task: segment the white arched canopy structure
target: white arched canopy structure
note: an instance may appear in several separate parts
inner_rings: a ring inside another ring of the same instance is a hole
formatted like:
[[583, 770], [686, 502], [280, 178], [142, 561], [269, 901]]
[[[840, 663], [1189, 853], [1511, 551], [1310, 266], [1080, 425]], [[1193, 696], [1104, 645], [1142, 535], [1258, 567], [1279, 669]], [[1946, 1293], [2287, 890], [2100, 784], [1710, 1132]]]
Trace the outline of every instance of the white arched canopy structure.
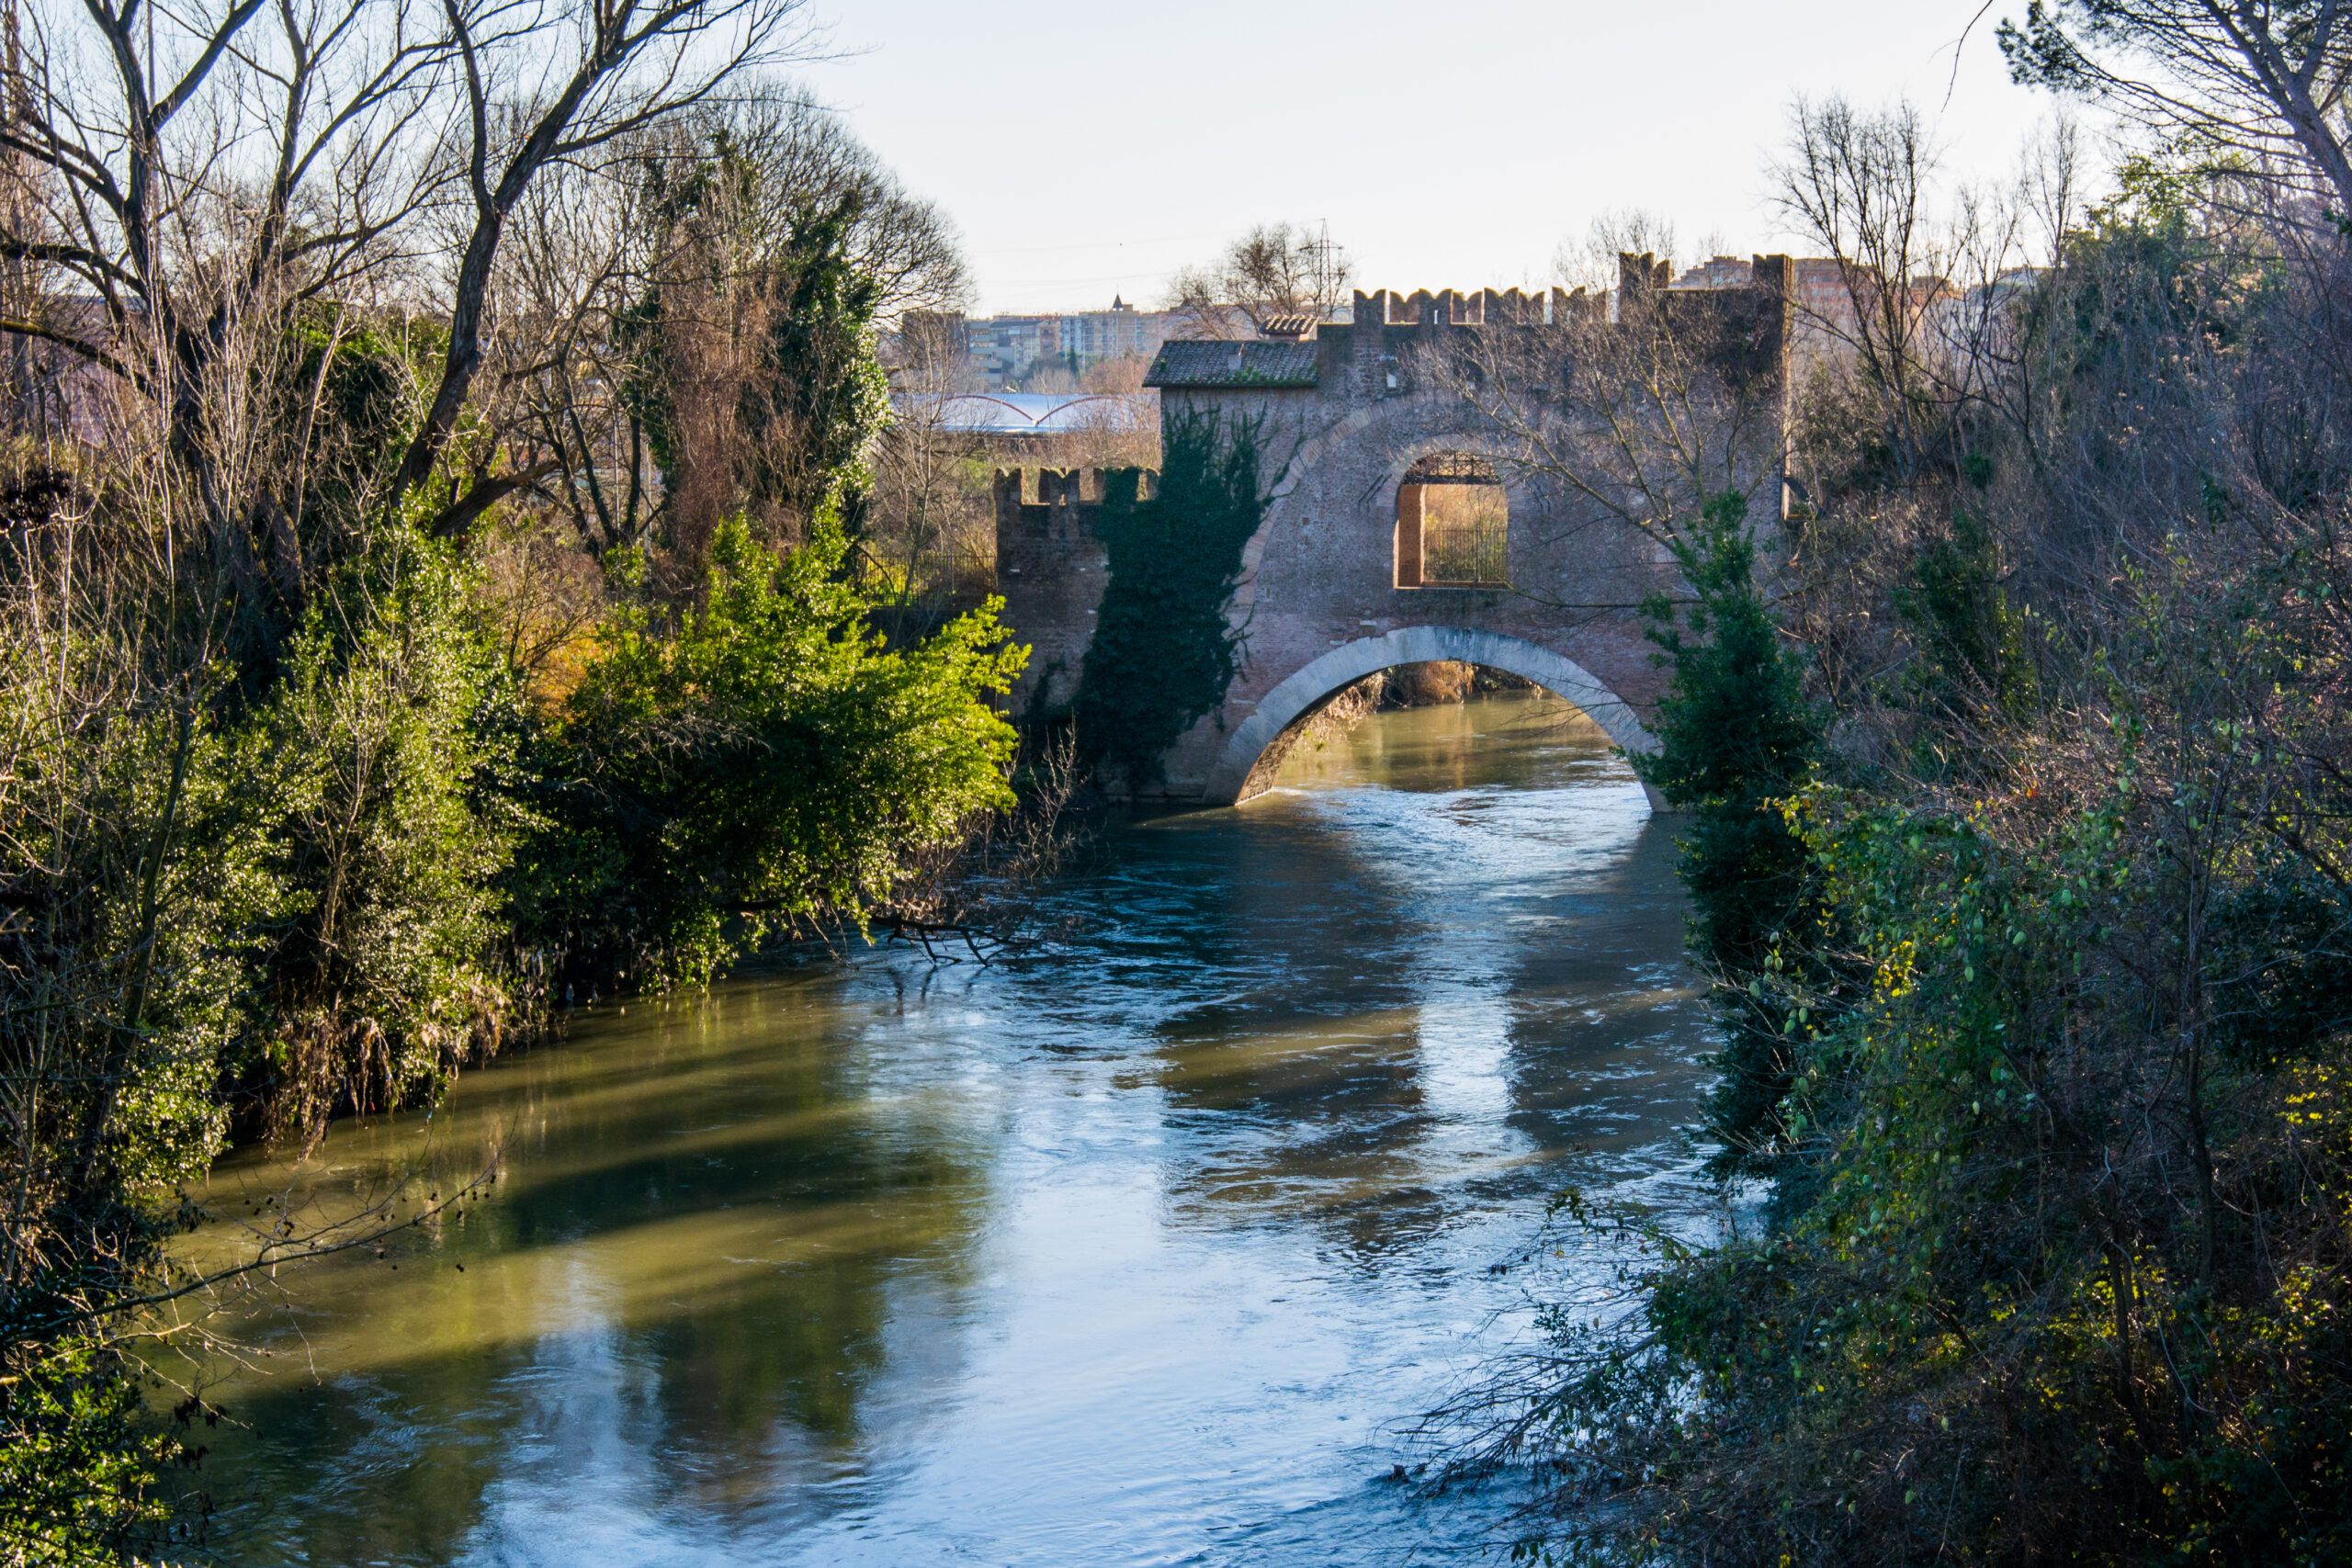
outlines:
[[1211, 806], [1233, 805], [1242, 798], [1261, 756], [1291, 727], [1336, 693], [1374, 672], [1400, 665], [1437, 661], [1457, 661], [1492, 668], [1533, 682], [1580, 707], [1627, 753], [1648, 754], [1657, 744], [1629, 705], [1577, 662], [1534, 643], [1493, 633], [1445, 626], [1416, 626], [1354, 640], [1330, 649], [1275, 686], [1229, 735], [1209, 780], [1204, 799]]

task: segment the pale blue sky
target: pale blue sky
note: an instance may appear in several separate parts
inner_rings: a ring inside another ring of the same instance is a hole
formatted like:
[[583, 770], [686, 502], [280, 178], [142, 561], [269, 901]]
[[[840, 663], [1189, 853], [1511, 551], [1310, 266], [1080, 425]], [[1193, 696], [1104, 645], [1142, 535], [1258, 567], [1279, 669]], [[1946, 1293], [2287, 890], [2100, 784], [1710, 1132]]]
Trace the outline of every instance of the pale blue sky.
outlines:
[[1953, 47], [1984, 0], [1689, 0], [1668, 6], [1584, 0], [1199, 0], [1149, 6], [1114, 0], [814, 0], [845, 57], [809, 69], [806, 80], [920, 192], [942, 204], [964, 231], [983, 310], [1098, 308], [1117, 293], [1154, 302], [1166, 275], [1259, 220], [1323, 220], [1349, 249], [1362, 287], [1498, 287], [1547, 279], [1555, 248], [1605, 209], [1644, 206], [1674, 221], [1685, 260], [1713, 234], [1737, 254], [1780, 244], [1764, 176], [1794, 94], [1842, 91], [1860, 104], [1907, 95], [1936, 117], [1955, 173], [1990, 178], [2009, 171], [2023, 136], [2052, 109], [2047, 96], [2008, 85], [1992, 28], [2024, 0], [1997, 0], [1955, 62]]

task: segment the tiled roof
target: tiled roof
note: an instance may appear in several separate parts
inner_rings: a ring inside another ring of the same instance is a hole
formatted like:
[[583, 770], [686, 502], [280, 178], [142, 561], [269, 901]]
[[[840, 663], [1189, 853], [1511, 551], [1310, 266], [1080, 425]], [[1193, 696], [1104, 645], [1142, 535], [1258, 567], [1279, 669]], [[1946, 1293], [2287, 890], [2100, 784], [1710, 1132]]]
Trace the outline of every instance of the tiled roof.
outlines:
[[1312, 388], [1317, 385], [1317, 348], [1313, 343], [1200, 341], [1170, 341], [1162, 346], [1144, 383], [1147, 388], [1207, 388], [1212, 387]]

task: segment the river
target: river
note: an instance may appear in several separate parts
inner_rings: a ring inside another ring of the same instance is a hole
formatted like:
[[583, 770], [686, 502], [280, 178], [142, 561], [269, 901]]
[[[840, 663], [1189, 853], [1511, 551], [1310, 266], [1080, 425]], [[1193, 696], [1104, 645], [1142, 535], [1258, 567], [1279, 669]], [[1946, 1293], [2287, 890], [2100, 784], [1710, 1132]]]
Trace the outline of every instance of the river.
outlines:
[[1374, 716], [1349, 735], [1293, 755], [1275, 791], [1239, 808], [1120, 824], [1048, 896], [1070, 933], [1045, 956], [939, 968], [901, 949], [775, 963], [698, 999], [588, 1009], [562, 1041], [467, 1075], [437, 1110], [338, 1126], [307, 1163], [240, 1156], [218, 1171], [192, 1255], [223, 1258], [281, 1201], [303, 1218], [382, 1201], [407, 1213], [494, 1166], [496, 1184], [390, 1244], [302, 1266], [215, 1318], [245, 1360], [207, 1359], [208, 1394], [228, 1409], [198, 1478], [216, 1505], [205, 1555], [242, 1564], [1343, 1564], [1454, 1560], [1492, 1549], [1498, 1499], [1396, 1484], [1392, 1467], [1429, 1458], [1410, 1423], [1530, 1326], [1531, 1303], [1578, 1259], [1520, 1267], [1559, 1187], [1616, 1188], [1696, 1208], [1687, 1127], [1703, 1087], [1703, 1018], [1683, 970], [1670, 834], [1595, 728], [1553, 698], [1509, 695]]

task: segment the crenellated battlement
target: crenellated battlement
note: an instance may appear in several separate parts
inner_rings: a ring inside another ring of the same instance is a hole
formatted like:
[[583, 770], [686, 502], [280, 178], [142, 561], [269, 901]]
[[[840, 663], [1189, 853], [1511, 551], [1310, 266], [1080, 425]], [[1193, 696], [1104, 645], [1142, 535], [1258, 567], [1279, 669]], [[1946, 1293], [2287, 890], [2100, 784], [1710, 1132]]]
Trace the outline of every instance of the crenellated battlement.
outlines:
[[1514, 288], [1507, 290], [1418, 290], [1408, 295], [1387, 290], [1358, 291], [1354, 297], [1352, 318], [1357, 326], [1404, 327], [1425, 326], [1528, 326], [1567, 321], [1595, 308], [1600, 299], [1582, 289], [1524, 290]]
[[[1353, 295], [1353, 320], [1271, 321], [1256, 337], [1170, 340], [1145, 381], [1160, 393], [1165, 431], [1204, 418], [1252, 431], [1263, 510], [1223, 606], [1236, 652], [1223, 700], [1212, 710], [1178, 713], [1183, 730], [1126, 785], [1172, 800], [1227, 805], [1247, 795], [1289, 729], [1356, 680], [1397, 664], [1445, 660], [1484, 664], [1543, 684], [1582, 707], [1630, 752], [1655, 745], [1644, 723], [1667, 685], [1635, 607], [1680, 587], [1676, 560], [1643, 531], [1623, 525], [1612, 491], [1624, 457], [1693, 440], [1708, 450], [1708, 483], [1732, 488], [1765, 528], [1784, 515], [1793, 262], [1762, 257], [1732, 286], [1681, 288], [1656, 255], [1625, 254], [1608, 289], [1373, 290]], [[1075, 699], [1100, 618], [1119, 497], [1136, 474], [1002, 472], [996, 478], [998, 578], [1008, 626], [1034, 649], [1012, 705], [1044, 714]], [[1512, 462], [1531, 407], [1551, 476]], [[1678, 380], [1689, 396], [1671, 420], [1641, 410]], [[1517, 406], [1497, 409], [1483, 394], [1498, 389]], [[1722, 267], [1693, 282], [1732, 283]]]
[[[1472, 290], [1356, 291], [1352, 313], [1353, 325], [1386, 328], [1561, 325], [1610, 319], [1611, 293], [1555, 288], [1548, 289]], [[1627, 303], [1660, 299], [1673, 290], [1672, 264], [1649, 254], [1620, 255], [1616, 299], [1620, 313]], [[1793, 288], [1794, 263], [1785, 256], [1755, 256], [1753, 263], [1754, 284], [1748, 289], [1718, 291], [1787, 295]]]
[[1146, 470], [1022, 468], [1000, 469], [993, 475], [992, 487], [1000, 542], [1017, 536], [1041, 537], [1084, 527], [1112, 489], [1132, 472], [1141, 500], [1156, 492], [1158, 474]]
[[1690, 338], [1701, 353], [1724, 355], [1724, 367], [1747, 378], [1778, 365], [1789, 338], [1794, 264], [1784, 256], [1755, 258], [1752, 284], [1730, 288], [1676, 290], [1670, 264], [1650, 254], [1622, 254], [1616, 288], [1356, 291], [1351, 321], [1323, 322], [1309, 334], [1284, 330], [1252, 340], [1174, 340], [1161, 347], [1144, 385], [1185, 399], [1307, 395], [1361, 404], [1417, 390], [1417, 367], [1461, 335], [1524, 329], [1603, 329], [1640, 323]]

